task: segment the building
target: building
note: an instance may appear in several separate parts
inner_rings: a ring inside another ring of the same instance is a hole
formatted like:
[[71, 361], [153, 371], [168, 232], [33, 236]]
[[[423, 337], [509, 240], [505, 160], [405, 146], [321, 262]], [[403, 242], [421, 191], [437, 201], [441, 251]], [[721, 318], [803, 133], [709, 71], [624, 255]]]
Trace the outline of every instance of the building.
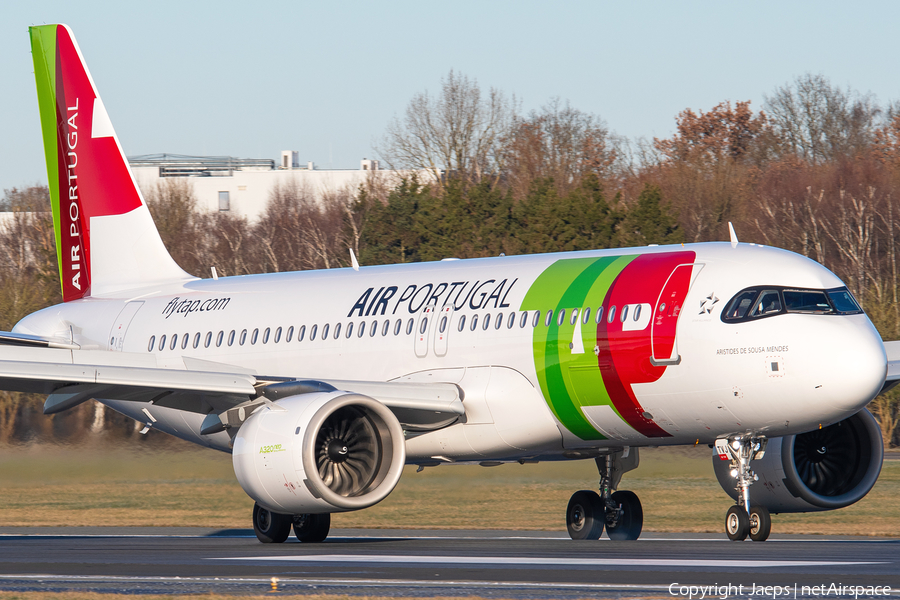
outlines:
[[[378, 160], [362, 159], [359, 169], [318, 169], [311, 161], [302, 166], [298, 163], [298, 153], [294, 151], [283, 151], [280, 163], [270, 159], [244, 159], [229, 157], [199, 157], [165, 154], [136, 156], [127, 158], [138, 184], [145, 192], [165, 178], [184, 178], [190, 182], [197, 200], [197, 208], [202, 211], [228, 211], [248, 218], [253, 221], [259, 218], [264, 211], [272, 190], [277, 186], [295, 183], [302, 188], [309, 188], [318, 198], [327, 193], [349, 189], [355, 191], [372, 176], [387, 178], [389, 184], [412, 172], [402, 172], [380, 169]], [[426, 172], [421, 172], [420, 181], [430, 177]]]

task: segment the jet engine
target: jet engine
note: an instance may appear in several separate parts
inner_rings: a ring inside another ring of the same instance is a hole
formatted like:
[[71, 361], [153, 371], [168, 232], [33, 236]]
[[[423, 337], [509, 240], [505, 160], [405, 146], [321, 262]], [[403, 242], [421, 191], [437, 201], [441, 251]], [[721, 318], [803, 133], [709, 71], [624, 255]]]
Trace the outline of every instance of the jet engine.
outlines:
[[[751, 506], [765, 506], [771, 513], [808, 512], [838, 509], [853, 504], [865, 496], [874, 485], [880, 473], [883, 457], [883, 444], [881, 430], [876, 420], [868, 410], [864, 409], [849, 418], [824, 428], [801, 434], [769, 439], [764, 456], [751, 462], [751, 467], [759, 478], [750, 488]], [[731, 474], [731, 460], [721, 460], [714, 450], [713, 459], [715, 472], [720, 485], [732, 498], [737, 499], [735, 479]]]
[[240, 427], [234, 440], [233, 463], [236, 476], [244, 491], [260, 505], [276, 513], [289, 514], [309, 514], [339, 512], [366, 508], [384, 499], [396, 486], [405, 462], [405, 445], [403, 432], [398, 420], [386, 406], [368, 397], [341, 391], [296, 395], [265, 404], [255, 410]]

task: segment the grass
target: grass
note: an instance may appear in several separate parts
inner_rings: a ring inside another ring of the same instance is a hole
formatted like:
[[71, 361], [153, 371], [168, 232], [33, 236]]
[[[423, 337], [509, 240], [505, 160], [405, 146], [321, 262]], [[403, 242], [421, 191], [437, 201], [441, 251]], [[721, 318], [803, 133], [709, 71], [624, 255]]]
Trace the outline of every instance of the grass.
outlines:
[[[31, 446], [0, 450], [0, 526], [196, 526], [216, 528], [249, 528], [252, 503], [235, 480], [229, 455], [202, 449], [143, 451], [115, 447], [100, 449]], [[335, 528], [405, 528], [563, 530], [565, 506], [574, 490], [595, 488], [598, 476], [593, 461], [493, 466], [440, 466], [417, 473], [409, 467], [394, 492], [379, 505], [359, 512], [335, 514], [332, 520]], [[621, 488], [634, 490], [643, 501], [646, 531], [685, 532], [721, 532], [724, 513], [732, 502], [716, 483], [707, 447], [695, 449], [652, 449], [642, 451], [640, 468], [625, 475]], [[839, 511], [773, 516], [774, 532], [896, 536], [900, 513], [900, 461], [888, 461], [875, 488], [861, 502]]]

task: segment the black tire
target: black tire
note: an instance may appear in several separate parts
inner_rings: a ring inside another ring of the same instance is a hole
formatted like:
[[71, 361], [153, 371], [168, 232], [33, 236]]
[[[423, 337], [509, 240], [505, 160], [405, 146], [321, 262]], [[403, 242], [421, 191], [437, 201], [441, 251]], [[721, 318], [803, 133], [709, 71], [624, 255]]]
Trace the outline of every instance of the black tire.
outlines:
[[583, 490], [574, 493], [568, 504], [566, 515], [567, 530], [571, 538], [576, 540], [599, 539], [603, 530], [605, 518], [603, 504], [599, 496], [595, 491]]
[[318, 543], [323, 541], [327, 538], [330, 528], [330, 513], [324, 513], [322, 514], [307, 514], [295, 515], [293, 518], [293, 530], [295, 535], [300, 542], [307, 543]]
[[749, 516], [749, 528], [748, 530], [750, 539], [754, 541], [765, 541], [769, 536], [771, 529], [771, 517], [769, 511], [764, 507], [760, 506], [756, 506], [751, 508]]
[[623, 490], [613, 493], [611, 497], [612, 502], [617, 506], [621, 505], [623, 513], [616, 523], [606, 522], [607, 536], [612, 540], [637, 540], [642, 531], [643, 515], [641, 502], [635, 493]]
[[254, 503], [253, 514], [253, 525], [254, 531], [258, 539], [263, 543], [283, 543], [288, 537], [291, 530], [292, 520], [292, 516], [273, 512]]
[[736, 505], [729, 508], [726, 514], [725, 527], [726, 533], [730, 540], [735, 541], [741, 541], [745, 540], [749, 533], [750, 527], [750, 520], [746, 510]]

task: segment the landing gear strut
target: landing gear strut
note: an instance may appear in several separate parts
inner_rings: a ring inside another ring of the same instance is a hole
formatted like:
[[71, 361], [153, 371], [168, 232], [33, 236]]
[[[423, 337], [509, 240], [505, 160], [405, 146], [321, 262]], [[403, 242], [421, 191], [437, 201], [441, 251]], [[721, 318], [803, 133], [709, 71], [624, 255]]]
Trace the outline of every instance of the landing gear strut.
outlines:
[[637, 495], [629, 491], [615, 491], [624, 473], [638, 467], [639, 460], [637, 448], [624, 448], [595, 458], [600, 476], [600, 493], [589, 490], [582, 490], [575, 493], [570, 500], [566, 515], [568, 533], [572, 539], [598, 539], [605, 527], [610, 540], [636, 540], [641, 533], [643, 518], [642, 507]]
[[762, 506], [751, 506], [749, 488], [759, 478], [750, 467], [751, 460], [763, 458], [768, 438], [762, 437], [743, 436], [729, 439], [720, 439], [715, 442], [716, 451], [723, 460], [731, 459], [731, 474], [735, 478], [738, 495], [738, 503], [727, 510], [725, 524], [726, 533], [732, 541], [744, 541], [748, 536], [754, 541], [764, 541], [768, 538], [771, 528], [771, 518], [767, 509]]

